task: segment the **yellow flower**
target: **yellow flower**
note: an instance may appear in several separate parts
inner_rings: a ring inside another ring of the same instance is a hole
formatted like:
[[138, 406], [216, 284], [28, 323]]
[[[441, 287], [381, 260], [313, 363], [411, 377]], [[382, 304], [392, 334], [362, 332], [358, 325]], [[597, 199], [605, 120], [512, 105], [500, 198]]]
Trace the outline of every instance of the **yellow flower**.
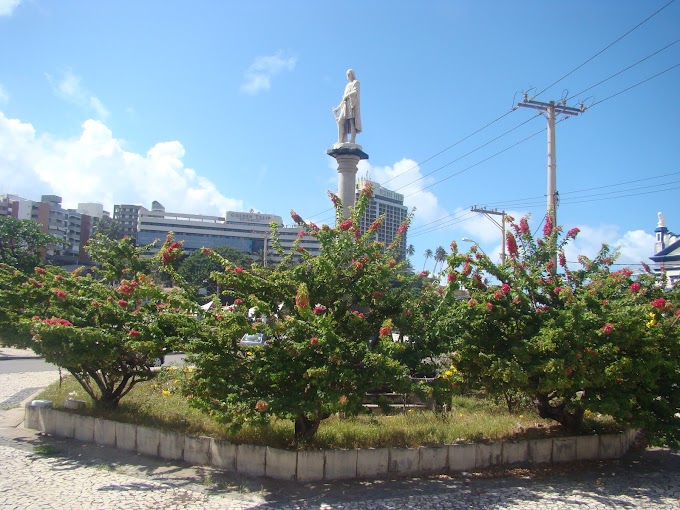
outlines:
[[249, 350], [246, 354], [248, 355], [246, 356], [251, 356], [254, 354], [250, 351]]
[[164, 396], [168, 396], [170, 395], [170, 391], [168, 390], [162, 390], [163, 397]]
[[453, 372], [451, 370], [447, 370], [445, 373], [445, 377], [451, 377], [453, 376]]
[[519, 415], [519, 418], [522, 419], [525, 417], [523, 415]]
[[409, 409], [407, 412], [407, 414], [411, 415], [416, 413], [415, 409]]

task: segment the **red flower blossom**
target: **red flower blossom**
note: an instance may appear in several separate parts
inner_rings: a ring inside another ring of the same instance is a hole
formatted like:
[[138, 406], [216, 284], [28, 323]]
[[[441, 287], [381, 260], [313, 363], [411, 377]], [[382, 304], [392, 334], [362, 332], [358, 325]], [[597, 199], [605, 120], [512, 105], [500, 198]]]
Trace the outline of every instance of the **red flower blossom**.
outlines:
[[407, 221], [405, 221], [401, 223], [397, 230], [397, 233], [400, 234], [405, 234], [408, 230], [409, 226], [409, 222]]
[[255, 409], [261, 412], [266, 412], [268, 409], [268, 405], [265, 401], [261, 400], [260, 400], [256, 402]]
[[514, 236], [511, 232], [506, 232], [506, 243], [508, 252], [511, 258], [516, 258], [518, 251], [518, 246], [516, 240]]
[[347, 231], [351, 228], [353, 227], [353, 222], [351, 219], [347, 219], [339, 224], [338, 227], [341, 231]]
[[41, 320], [39, 316], [36, 315], [32, 317], [32, 320], [39, 320], [37, 321]]
[[204, 247], [202, 248], [201, 249], [202, 253], [206, 254], [207, 255], [211, 255], [215, 252], [213, 250], [209, 248]]
[[29, 278], [29, 281], [34, 287], [39, 288], [43, 287], [44, 284], [35, 280], [34, 278]]
[[658, 298], [651, 302], [651, 305], [656, 308], [660, 310], [664, 309], [666, 306], [667, 301], [663, 298]]
[[61, 326], [70, 327], [74, 325], [69, 321], [68, 320], [54, 317], [50, 319], [45, 319], [43, 322], [49, 325], [57, 325]]
[[318, 304], [314, 307], [313, 312], [316, 315], [321, 315], [326, 313], [327, 309], [324, 305]]
[[314, 346], [318, 344], [318, 339], [317, 337], [313, 337], [312, 339], [311, 337], [310, 343], [313, 347]]
[[553, 261], [551, 259], [546, 266], [546, 268], [548, 271], [552, 271], [554, 269], [555, 265]]
[[559, 264], [561, 267], [565, 267], [566, 265], [566, 258], [564, 253], [562, 252], [560, 252], [558, 256]]
[[494, 305], [490, 302], [487, 302], [485, 306], [486, 306], [487, 311], [491, 311], [492, 310]]
[[430, 274], [429, 271], [430, 270], [424, 270], [419, 273], [419, 277], [426, 277]]
[[64, 299], [66, 298], [68, 294], [66, 292], [55, 289], [53, 291], [55, 295], [58, 299]]
[[519, 297], [515, 296], [513, 299], [513, 304], [518, 305], [522, 302], [521, 301]]
[[297, 223], [302, 223], [303, 221], [303, 220], [295, 211], [291, 210], [290, 213], [292, 219]]
[[601, 328], [601, 333], [604, 334], [608, 335], [612, 333], [614, 329], [614, 327], [612, 324], [608, 323]]
[[470, 264], [466, 262], [463, 266], [462, 271], [461, 271], [464, 276], [468, 276], [471, 274], [472, 268]]
[[391, 334], [392, 330], [393, 329], [389, 326], [382, 326], [379, 331], [380, 336], [387, 336]]
[[305, 234], [304, 230], [300, 230], [299, 232], [298, 230], [297, 237], [300, 238], [301, 238], [305, 236]]
[[390, 259], [388, 262], [388, 266], [391, 268], [395, 267], [396, 263], [397, 262], [393, 259]]
[[126, 283], [124, 283], [119, 287], [118, 291], [122, 294], [127, 295], [132, 295], [134, 291], [134, 287], [131, 286]]
[[368, 182], [367, 181], [361, 191], [361, 194], [366, 196], [370, 198], [374, 195], [373, 187], [372, 183]]
[[370, 225], [369, 230], [369, 232], [374, 233], [378, 231], [381, 227], [383, 223], [384, 220], [384, 216], [382, 216], [378, 218]]
[[448, 273], [447, 278], [448, 282], [453, 282], [457, 281], [458, 277], [458, 275], [455, 271], [451, 271], [453, 272]]
[[136, 330], [132, 329], [129, 331], [129, 335], [136, 338], [137, 337], [140, 335], [140, 332]]
[[353, 259], [352, 264], [356, 270], [361, 270], [363, 267], [363, 263], [359, 261]]
[[468, 301], [468, 305], [471, 307], [475, 307], [477, 305], [477, 301], [475, 299], [471, 299]]
[[239, 267], [235, 267], [234, 270], [235, 273], [239, 274], [243, 272], [243, 268]]
[[339, 397], [338, 401], [340, 405], [346, 405], [348, 399], [347, 396], [343, 395]]
[[520, 234], [527, 234], [531, 231], [530, 230], [527, 218], [525, 217], [524, 217], [520, 219], [519, 230]]
[[244, 301], [240, 298], [236, 298], [234, 302], [235, 306], [236, 304], [237, 306], [242, 304], [243, 302]]
[[556, 295], [560, 296], [559, 295], [562, 290], [562, 288], [560, 287], [555, 287], [554, 291], [555, 295]]
[[121, 300], [118, 301], [118, 305], [124, 308], [127, 307], [128, 303], [126, 300], [121, 299]]
[[501, 286], [501, 291], [506, 294], [510, 292], [511, 290], [511, 289], [510, 285], [506, 283]]
[[635, 282], [631, 284], [630, 287], [631, 292], [636, 293], [640, 291], [641, 290], [641, 286], [640, 283], [636, 282]]
[[34, 271], [39, 274], [44, 275], [46, 271], [45, 270], [44, 268], [39, 267], [35, 267]]
[[566, 237], [574, 239], [580, 233], [580, 229], [577, 227], [571, 228], [568, 232]]
[[503, 295], [504, 294], [500, 291], [495, 291], [494, 294], [494, 298], [497, 299], [501, 299]]
[[546, 237], [552, 234], [554, 226], [553, 223], [553, 219], [552, 215], [548, 214], [545, 219], [543, 230], [544, 237]]
[[352, 312], [352, 314], [361, 319], [364, 319], [365, 317], [365, 315], [364, 314], [356, 310]]

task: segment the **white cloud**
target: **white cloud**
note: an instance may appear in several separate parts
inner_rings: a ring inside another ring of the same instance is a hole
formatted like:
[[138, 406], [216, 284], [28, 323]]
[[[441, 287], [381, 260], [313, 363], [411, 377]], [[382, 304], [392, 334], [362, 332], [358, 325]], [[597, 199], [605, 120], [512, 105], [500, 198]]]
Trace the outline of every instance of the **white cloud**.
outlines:
[[0, 85], [0, 105], [5, 104], [9, 102], [9, 96], [8, 94], [2, 85], [1, 83]]
[[76, 139], [58, 139], [45, 135], [38, 136], [33, 126], [15, 119], [9, 119], [0, 111], [0, 180], [3, 184], [2, 191], [37, 200], [41, 194], [52, 193], [63, 197], [65, 207], [75, 207], [78, 202], [101, 202], [111, 212], [113, 204], [138, 203], [150, 207], [152, 200], [158, 200], [170, 211], [223, 215], [226, 210], [243, 210], [242, 200], [225, 197], [217, 189], [215, 184], [185, 166], [182, 160], [186, 152], [179, 141], [158, 142], [144, 154], [124, 151], [121, 140], [114, 138], [109, 128], [99, 120], [88, 120], [83, 123], [81, 136]]
[[10, 16], [16, 8], [20, 4], [22, 0], [0, 0], [0, 16]]
[[262, 56], [257, 57], [251, 66], [246, 70], [241, 88], [243, 92], [253, 95], [270, 89], [272, 77], [284, 71], [292, 71], [295, 67], [297, 60], [295, 57], [286, 57], [279, 51], [276, 55]]
[[650, 263], [649, 258], [653, 254], [655, 237], [641, 230], [628, 231], [621, 234], [618, 227], [611, 225], [603, 225], [595, 227], [587, 226], [579, 226], [580, 232], [576, 239], [569, 244], [566, 251], [567, 259], [574, 262], [578, 255], [585, 255], [591, 258], [597, 254], [603, 243], [608, 244], [612, 250], [619, 247], [620, 255], [616, 263], [636, 265], [641, 262]]
[[60, 97], [89, 111], [94, 112], [99, 119], [105, 120], [109, 116], [109, 112], [103, 104], [100, 99], [95, 96], [82, 85], [81, 78], [68, 69], [64, 73], [61, 79], [56, 79], [47, 73], [46, 76], [56, 94]]
[[440, 204], [435, 194], [428, 190], [423, 189], [429, 184], [423, 177], [417, 162], [407, 158], [405, 158], [391, 166], [373, 166], [366, 160], [359, 161], [359, 171], [357, 175], [379, 183], [388, 189], [404, 195], [404, 203], [409, 209], [416, 208], [414, 224], [425, 223], [437, 220], [449, 214]]

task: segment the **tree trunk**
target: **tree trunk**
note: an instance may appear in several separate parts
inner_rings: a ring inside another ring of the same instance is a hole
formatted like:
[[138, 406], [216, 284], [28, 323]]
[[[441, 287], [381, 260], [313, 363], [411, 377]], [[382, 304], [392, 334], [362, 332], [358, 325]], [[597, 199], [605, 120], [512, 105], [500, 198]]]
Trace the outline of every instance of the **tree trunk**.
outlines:
[[546, 394], [536, 394], [534, 401], [538, 413], [541, 418], [552, 419], [561, 424], [568, 432], [573, 433], [578, 432], [582, 424], [584, 411], [578, 408], [571, 412], [567, 408], [564, 402], [554, 405], [550, 403], [551, 399], [550, 395]]
[[296, 442], [312, 439], [311, 438], [316, 434], [321, 420], [320, 416], [316, 416], [313, 420], [308, 418], [304, 413], [300, 413], [296, 418], [295, 423], [295, 438]]

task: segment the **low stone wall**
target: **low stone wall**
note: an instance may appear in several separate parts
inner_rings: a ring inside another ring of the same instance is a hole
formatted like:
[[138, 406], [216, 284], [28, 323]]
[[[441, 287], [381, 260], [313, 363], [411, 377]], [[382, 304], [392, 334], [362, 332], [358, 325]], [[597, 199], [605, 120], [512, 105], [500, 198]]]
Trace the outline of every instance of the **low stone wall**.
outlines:
[[267, 477], [282, 480], [312, 481], [366, 478], [375, 479], [399, 476], [413, 477], [469, 471], [497, 466], [526, 465], [617, 458], [625, 454], [637, 435], [637, 430], [615, 434], [552, 438], [518, 441], [459, 444], [410, 448], [380, 448], [335, 450], [294, 451], [254, 445], [236, 444], [207, 437], [198, 437], [164, 431], [148, 427], [83, 416], [47, 407], [27, 404], [25, 411], [25, 426], [52, 435], [75, 439], [171, 460], [181, 460], [191, 464], [209, 465], [222, 470], [250, 476]]

